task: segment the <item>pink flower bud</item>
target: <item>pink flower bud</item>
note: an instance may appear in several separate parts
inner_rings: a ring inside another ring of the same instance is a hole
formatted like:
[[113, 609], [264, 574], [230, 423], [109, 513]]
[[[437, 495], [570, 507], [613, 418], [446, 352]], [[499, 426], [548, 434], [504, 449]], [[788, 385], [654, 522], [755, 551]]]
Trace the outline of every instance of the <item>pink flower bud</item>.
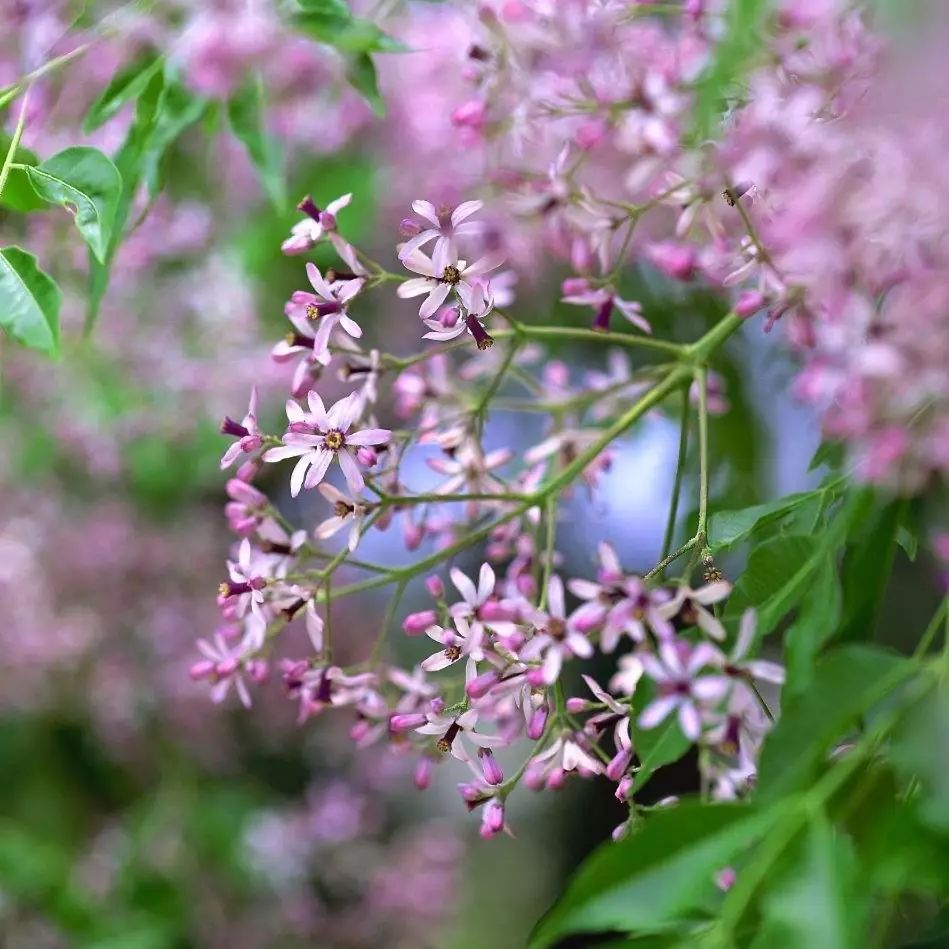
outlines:
[[474, 99], [466, 102], [454, 110], [451, 116], [452, 123], [456, 126], [479, 130], [484, 127], [486, 115], [486, 108], [483, 101]]
[[590, 286], [587, 280], [581, 277], [572, 277], [564, 279], [561, 288], [563, 296], [575, 296], [584, 294], [590, 291]]
[[248, 674], [253, 682], [257, 684], [262, 684], [266, 682], [269, 676], [269, 670], [268, 663], [264, 660], [256, 659], [248, 662], [246, 666]]
[[366, 467], [373, 467], [378, 461], [378, 457], [376, 452], [372, 447], [366, 446], [362, 446], [357, 449], [356, 456], [359, 463]]
[[566, 706], [567, 711], [571, 714], [577, 714], [586, 711], [589, 705], [588, 700], [578, 697], [571, 697], [567, 699]]
[[445, 594], [445, 588], [442, 579], [437, 575], [431, 575], [425, 578], [425, 586], [431, 596], [437, 600], [443, 599]]
[[416, 765], [413, 774], [413, 781], [417, 789], [421, 791], [427, 789], [431, 783], [432, 771], [432, 762], [430, 758], [421, 757]]
[[410, 218], [403, 218], [399, 225], [399, 232], [401, 236], [408, 237], [412, 237], [418, 235], [421, 231], [421, 226], [414, 220]]
[[394, 733], [401, 733], [413, 730], [422, 726], [427, 722], [427, 717], [422, 713], [404, 713], [400, 714], [395, 714], [390, 717], [389, 724], [390, 731]]
[[536, 741], [543, 735], [545, 729], [549, 712], [546, 705], [542, 705], [533, 712], [528, 723], [527, 730], [527, 734], [530, 739]]
[[414, 636], [420, 635], [425, 632], [428, 628], [436, 624], [437, 616], [435, 610], [427, 610], [414, 613], [408, 615], [403, 622], [403, 630], [407, 635]]
[[654, 266], [664, 274], [673, 279], [685, 281], [691, 279], [695, 272], [697, 261], [694, 249], [688, 246], [676, 244], [672, 242], [662, 242], [649, 246], [647, 253], [648, 257]]
[[620, 780], [617, 786], [615, 793], [616, 799], [622, 803], [626, 803], [629, 799], [632, 793], [634, 782], [633, 776], [629, 774], [625, 774]]
[[734, 310], [735, 314], [742, 318], [747, 318], [753, 315], [763, 308], [765, 304], [765, 298], [760, 292], [747, 290], [740, 294], [734, 306]]
[[503, 830], [505, 817], [503, 804], [496, 799], [492, 799], [485, 807], [482, 817], [482, 821], [479, 833], [483, 839], [489, 839], [499, 833]]
[[204, 660], [193, 663], [189, 669], [189, 675], [192, 680], [197, 681], [204, 679], [211, 675], [214, 669], [214, 663], [208, 660]]
[[562, 788], [566, 782], [566, 772], [559, 768], [555, 768], [548, 776], [545, 783], [546, 790], [558, 790]]
[[431, 711], [437, 715], [441, 713], [445, 707], [444, 699], [440, 697], [435, 697], [429, 703]]
[[591, 149], [602, 141], [605, 137], [609, 128], [601, 119], [594, 119], [583, 123], [577, 130], [574, 137], [578, 146], [584, 150]]
[[466, 691], [469, 696], [476, 699], [481, 698], [488, 693], [491, 689], [498, 681], [498, 674], [494, 671], [489, 671], [478, 676], [470, 681], [466, 686]]
[[412, 551], [416, 550], [420, 545], [424, 537], [424, 528], [409, 521], [403, 521], [403, 541], [407, 550]]
[[737, 873], [733, 867], [728, 866], [719, 871], [715, 878], [716, 886], [723, 891], [728, 892], [733, 886], [737, 879]]
[[262, 464], [259, 459], [247, 461], [240, 465], [236, 473], [236, 479], [242, 482], [251, 482], [259, 472]]
[[497, 786], [503, 783], [504, 778], [502, 769], [490, 749], [484, 748], [479, 748], [478, 754], [481, 761], [482, 772], [485, 780], [490, 785]]
[[546, 685], [543, 669], [539, 667], [529, 669], [526, 675], [527, 680], [530, 685], [536, 688], [542, 687]]
[[618, 782], [628, 769], [632, 756], [631, 749], [621, 749], [615, 755], [607, 765], [605, 773], [608, 780]]

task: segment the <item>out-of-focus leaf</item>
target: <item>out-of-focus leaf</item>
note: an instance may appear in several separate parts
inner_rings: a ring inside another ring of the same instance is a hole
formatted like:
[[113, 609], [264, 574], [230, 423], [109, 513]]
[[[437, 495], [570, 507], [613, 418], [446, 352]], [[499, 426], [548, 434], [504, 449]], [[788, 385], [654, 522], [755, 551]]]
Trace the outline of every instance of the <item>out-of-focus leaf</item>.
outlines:
[[347, 70], [347, 78], [350, 83], [368, 102], [377, 116], [385, 116], [385, 106], [379, 91], [376, 70], [371, 56], [367, 53], [359, 53], [349, 58]]
[[752, 550], [746, 569], [735, 585], [725, 611], [725, 618], [731, 620], [738, 619], [748, 607], [755, 607], [758, 617], [757, 630], [759, 638], [772, 631], [777, 624], [801, 599], [824, 555], [822, 542], [813, 536], [800, 534], [785, 534], [767, 540]]
[[93, 147], [76, 146], [62, 151], [34, 167], [27, 167], [27, 174], [36, 193], [47, 202], [63, 206], [73, 214], [76, 225], [97, 260], [102, 264], [107, 256], [122, 188], [122, 179], [119, 172], [109, 158]]
[[90, 108], [83, 123], [83, 131], [88, 134], [98, 128], [114, 115], [126, 103], [134, 99], [145, 90], [154, 72], [161, 68], [162, 56], [150, 50], [116, 72], [109, 84], [97, 98]]
[[941, 679], [934, 682], [924, 695], [909, 708], [899, 723], [894, 734], [891, 752], [894, 764], [907, 780], [915, 778], [919, 781], [919, 813], [922, 820], [941, 833], [949, 835], [949, 683]]
[[671, 715], [657, 727], [652, 729], [642, 729], [637, 724], [639, 716], [655, 695], [656, 689], [652, 682], [644, 677], [637, 685], [632, 701], [633, 711], [632, 720], [633, 746], [639, 761], [639, 768], [634, 777], [633, 792], [637, 791], [643, 787], [660, 767], [677, 761], [690, 749], [691, 743], [682, 732], [676, 715]]
[[[21, 213], [26, 213], [47, 208], [48, 204], [38, 196], [30, 183], [26, 169], [11, 167], [0, 198], [0, 207], [5, 207]], [[23, 165], [36, 165], [40, 161], [34, 153], [20, 144], [13, 157], [13, 162]], [[0, 157], [8, 154], [12, 138], [6, 133], [0, 130]]]
[[730, 0], [725, 20], [725, 32], [716, 45], [709, 66], [698, 82], [695, 111], [696, 136], [700, 141], [705, 140], [714, 132], [727, 101], [735, 85], [743, 79], [756, 53], [763, 49], [760, 32], [764, 16], [769, 4], [768, 0]]
[[785, 707], [777, 724], [767, 739], [761, 754], [756, 800], [762, 804], [772, 804], [781, 797], [806, 786], [834, 746], [846, 736], [861, 717], [911, 673], [913, 663], [892, 653], [861, 644], [852, 644], [836, 648], [817, 663], [811, 687], [804, 694], [795, 696]]
[[266, 193], [277, 210], [282, 211], [286, 204], [286, 192], [281, 151], [278, 144], [266, 131], [263, 86], [258, 76], [243, 85], [228, 101], [228, 117], [233, 132], [245, 147], [257, 172]]
[[150, 197], [154, 199], [163, 187], [162, 160], [173, 144], [186, 129], [200, 120], [208, 108], [208, 101], [194, 94], [166, 65], [165, 82], [160, 109], [144, 160], [144, 178], [147, 183]]
[[713, 550], [718, 551], [731, 547], [750, 536], [757, 529], [778, 521], [799, 506], [820, 496], [820, 490], [791, 494], [772, 502], [733, 511], [724, 511], [713, 513], [709, 519], [708, 540], [709, 545]]
[[841, 592], [834, 559], [827, 554], [815, 567], [812, 579], [797, 616], [784, 637], [785, 661], [787, 672], [786, 696], [798, 694], [810, 687], [814, 664], [823, 645], [831, 639], [838, 626], [841, 608]]
[[94, 257], [90, 258], [90, 288], [85, 330], [87, 334], [91, 332], [97, 319], [102, 300], [108, 286], [112, 262], [122, 237], [132, 204], [143, 175], [145, 159], [149, 149], [161, 106], [164, 88], [164, 73], [159, 70], [152, 73], [144, 90], [137, 100], [134, 119], [123, 144], [113, 159], [122, 179], [122, 190], [118, 203], [105, 259], [101, 262]]
[[762, 898], [762, 921], [752, 945], [753, 949], [860, 949], [866, 944], [867, 892], [862, 886], [855, 852], [851, 841], [832, 827], [825, 816], [819, 815], [809, 822], [801, 853], [785, 873], [773, 878], [773, 884]]
[[869, 521], [860, 531], [850, 537], [842, 568], [843, 610], [839, 635], [842, 640], [869, 640], [872, 636], [877, 614], [885, 593], [896, 549], [896, 534], [908, 503], [901, 499], [884, 505], [875, 504]]
[[844, 453], [843, 444], [839, 442], [825, 441], [820, 444], [810, 462], [808, 471], [812, 471], [824, 465], [835, 469], [840, 467], [843, 463]]
[[785, 811], [780, 805], [761, 813], [746, 805], [685, 803], [674, 808], [653, 810], [620, 841], [602, 846], [579, 868], [561, 898], [537, 925], [529, 945], [535, 949], [542, 949], [571, 934], [603, 932], [657, 933], [710, 911], [718, 897], [714, 876], [740, 852], [759, 838]]
[[354, 16], [347, 3], [336, 0], [301, 0], [299, 12], [293, 18], [294, 25], [301, 32], [344, 53], [351, 54], [378, 52], [404, 52], [408, 48], [399, 41], [389, 36], [376, 24], [371, 21]]
[[38, 267], [36, 257], [17, 247], [0, 248], [0, 328], [24, 345], [52, 355], [58, 353], [59, 337], [59, 313], [61, 302], [61, 293], [55, 282]]

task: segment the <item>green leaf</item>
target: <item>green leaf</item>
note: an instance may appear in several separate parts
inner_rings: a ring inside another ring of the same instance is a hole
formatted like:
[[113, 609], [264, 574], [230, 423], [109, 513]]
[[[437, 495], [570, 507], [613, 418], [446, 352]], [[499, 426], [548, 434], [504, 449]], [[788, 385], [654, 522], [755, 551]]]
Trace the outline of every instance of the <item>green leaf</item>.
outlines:
[[109, 84], [98, 97], [90, 108], [83, 123], [83, 130], [87, 135], [98, 128], [116, 114], [123, 105], [139, 96], [146, 88], [154, 73], [161, 68], [162, 58], [159, 54], [151, 51], [145, 53], [138, 58], [115, 73]]
[[839, 635], [842, 640], [868, 640], [872, 637], [878, 612], [884, 596], [896, 549], [896, 534], [909, 504], [901, 499], [880, 507], [875, 503], [870, 517], [859, 532], [851, 538], [843, 564], [842, 578], [843, 588], [843, 616]]
[[354, 16], [346, 3], [335, 0], [311, 0], [300, 3], [301, 11], [293, 17], [294, 26], [301, 32], [346, 54], [355, 54], [375, 52], [405, 52], [408, 48], [403, 43], [389, 36], [374, 22]]
[[100, 261], [93, 256], [90, 260], [90, 286], [89, 303], [85, 324], [86, 335], [92, 332], [109, 280], [112, 262], [122, 237], [131, 207], [143, 175], [146, 159], [160, 111], [164, 89], [164, 73], [156, 70], [150, 77], [145, 89], [136, 102], [135, 116], [124, 141], [114, 159], [115, 165], [121, 175], [122, 189], [116, 210], [114, 223], [104, 260]]
[[696, 137], [702, 142], [714, 133], [729, 98], [750, 67], [755, 55], [765, 49], [760, 39], [760, 31], [769, 0], [730, 0], [725, 21], [725, 33], [716, 45], [709, 66], [698, 81], [695, 112]]
[[816, 566], [810, 586], [797, 615], [784, 637], [785, 661], [787, 675], [786, 696], [802, 693], [811, 686], [814, 666], [822, 646], [833, 637], [839, 623], [842, 597], [834, 559], [827, 554]]
[[861, 949], [866, 945], [866, 916], [868, 896], [861, 883], [857, 858], [851, 840], [834, 830], [823, 814], [811, 820], [800, 852], [788, 872], [773, 878], [771, 887], [762, 900], [762, 921], [752, 945], [753, 949]]
[[894, 765], [906, 779], [916, 778], [919, 783], [919, 814], [923, 821], [942, 834], [949, 834], [949, 685], [944, 678], [936, 681], [906, 712], [895, 730], [891, 751]]
[[[20, 213], [27, 213], [47, 208], [47, 204], [36, 193], [29, 180], [26, 170], [19, 168], [10, 168], [0, 199], [0, 206], [9, 208]], [[13, 162], [23, 165], [37, 165], [39, 160], [35, 153], [19, 145], [13, 157]], [[8, 154], [11, 143], [11, 136], [0, 130], [0, 159]]]
[[55, 282], [37, 266], [36, 257], [17, 247], [0, 248], [0, 327], [24, 345], [54, 355], [58, 352], [61, 294]]
[[752, 550], [746, 569], [737, 582], [728, 601], [725, 613], [725, 620], [734, 620], [741, 616], [747, 608], [754, 607], [757, 612], [757, 634], [759, 638], [768, 634], [805, 593], [813, 575], [824, 556], [822, 543], [815, 536], [800, 534], [784, 534], [767, 540]]
[[807, 502], [820, 497], [822, 492], [818, 490], [788, 495], [775, 501], [738, 510], [717, 512], [712, 514], [709, 520], [708, 539], [709, 546], [716, 552], [731, 547], [750, 536], [756, 529], [772, 524]]
[[162, 161], [169, 149], [185, 130], [196, 123], [205, 115], [209, 104], [207, 100], [196, 95], [174, 75], [170, 68], [166, 67], [165, 84], [160, 104], [160, 110], [143, 159], [143, 176], [147, 184], [150, 197], [154, 199], [163, 186]]
[[784, 795], [807, 786], [836, 743], [846, 737], [860, 718], [912, 672], [912, 663], [892, 653], [861, 644], [852, 644], [836, 648], [816, 664], [812, 686], [803, 694], [792, 697], [765, 743], [760, 760], [757, 800], [761, 804], [772, 803]]
[[620, 841], [603, 845], [585, 861], [569, 883], [563, 896], [537, 925], [529, 945], [534, 949], [542, 949], [573, 933], [614, 932], [638, 934], [663, 931], [711, 910], [719, 897], [714, 876], [740, 852], [762, 835], [785, 811], [780, 806], [761, 813], [743, 804], [707, 804], [691, 802], [652, 811]]
[[377, 76], [374, 63], [369, 53], [361, 53], [350, 58], [347, 70], [347, 78], [350, 83], [368, 102], [377, 116], [381, 117], [385, 116], [385, 106], [378, 87]]
[[639, 761], [638, 769], [635, 774], [632, 791], [636, 792], [643, 787], [660, 767], [677, 761], [690, 749], [691, 743], [682, 732], [676, 715], [671, 715], [654, 729], [643, 729], [638, 726], [638, 719], [644, 709], [652, 700], [656, 691], [655, 685], [644, 676], [638, 684], [633, 696], [633, 713], [632, 717], [633, 746]]
[[114, 164], [101, 152], [91, 147], [77, 146], [66, 149], [34, 167], [27, 167], [27, 174], [36, 193], [47, 202], [64, 206], [72, 213], [77, 227], [98, 261], [104, 262], [107, 256], [117, 209], [122, 190], [122, 179]]
[[844, 457], [844, 448], [842, 442], [826, 441], [821, 443], [812, 458], [807, 471], [812, 471], [824, 465], [836, 469], [840, 468], [843, 463]]
[[276, 141], [267, 134], [265, 126], [264, 94], [261, 80], [257, 77], [240, 88], [228, 102], [228, 116], [232, 130], [245, 147], [257, 172], [265, 191], [278, 211], [282, 211], [286, 204], [286, 194], [281, 151]]

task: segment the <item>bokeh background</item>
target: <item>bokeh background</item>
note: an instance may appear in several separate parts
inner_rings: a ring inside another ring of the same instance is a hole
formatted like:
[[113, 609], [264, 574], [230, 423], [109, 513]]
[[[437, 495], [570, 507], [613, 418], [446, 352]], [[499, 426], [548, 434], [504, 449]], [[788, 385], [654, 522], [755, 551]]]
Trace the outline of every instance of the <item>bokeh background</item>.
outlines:
[[[624, 816], [608, 791], [572, 782], [558, 795], [516, 794], [509, 817], [518, 834], [484, 843], [460, 805], [447, 767], [423, 795], [412, 788], [409, 765], [377, 752], [355, 753], [341, 723], [319, 719], [301, 728], [278, 680], [260, 690], [254, 711], [210, 705], [205, 687], [188, 679], [195, 641], [218, 624], [215, 594], [232, 541], [224, 523], [219, 422], [225, 413], [239, 417], [255, 381], [275, 428], [291, 369], [272, 363], [268, 350], [286, 331], [283, 303], [303, 282], [302, 264], [279, 250], [298, 212], [273, 208], [242, 148], [224, 127], [207, 56], [181, 45], [182, 73], [211, 103], [161, 162], [166, 191], [138, 208], [92, 340], [81, 340], [86, 266], [68, 218], [55, 208], [26, 218], [0, 203], [0, 244], [18, 243], [39, 255], [65, 288], [63, 356], [56, 363], [2, 342], [0, 396], [0, 944], [9, 949], [209, 947], [517, 947], [574, 867]], [[426, 197], [426, 170], [452, 149], [425, 74], [433, 59], [405, 57], [380, 69], [389, 118], [378, 121], [323, 48], [297, 37], [266, 65], [271, 132], [286, 154], [287, 194], [295, 201], [309, 191], [320, 205], [348, 191], [355, 197], [340, 223], [345, 235], [394, 269], [398, 222], [414, 197]], [[750, 325], [724, 356], [719, 379], [729, 409], [712, 420], [716, 504], [735, 507], [812, 485], [822, 474], [807, 467], [821, 439], [817, 419], [786, 395], [794, 367], [781, 347]], [[610, 538], [629, 567], [647, 569], [657, 558], [677, 445], [676, 423], [657, 412], [624, 444], [594, 504], [578, 493], [564, 523], [565, 574], [588, 570], [597, 540]], [[23, 145], [43, 155], [79, 141], [114, 151], [129, 122], [128, 107], [88, 137], [81, 132], [82, 116], [115, 69], [147, 44], [166, 40], [150, 18], [123, 11], [119, 27], [63, 75], [35, 87]], [[0, 85], [12, 81], [83, 31], [69, 4], [0, 1]], [[624, 296], [640, 299], [658, 335], [692, 340], [722, 308], [714, 298], [672, 289], [652, 273], [630, 273]], [[922, 628], [938, 597], [933, 563], [900, 555], [877, 633], [894, 644]], [[380, 296], [361, 320], [375, 346], [402, 354], [418, 349], [418, 323], [410, 306]], [[562, 271], [525, 251], [516, 311], [521, 319], [548, 319]], [[386, 599], [368, 596], [338, 606], [337, 623], [353, 655], [374, 638]], [[522, 449], [540, 434], [500, 411], [489, 421], [488, 442]], [[416, 13], [407, 27], [432, 47], [452, 42], [452, 23], [433, 9]], [[686, 760], [660, 776], [649, 789], [658, 797], [694, 787], [693, 766]], [[551, 353], [577, 378], [603, 356], [573, 347]], [[380, 536], [369, 559], [405, 557], [398, 536]], [[170, 22], [216, 16], [221, 7], [173, 8]], [[287, 502], [287, 517], [312, 529], [317, 509]], [[580, 325], [583, 317], [562, 307], [554, 318]], [[393, 644], [411, 662], [417, 641]], [[413, 472], [424, 488], [422, 458]], [[411, 588], [402, 609], [415, 609]]]

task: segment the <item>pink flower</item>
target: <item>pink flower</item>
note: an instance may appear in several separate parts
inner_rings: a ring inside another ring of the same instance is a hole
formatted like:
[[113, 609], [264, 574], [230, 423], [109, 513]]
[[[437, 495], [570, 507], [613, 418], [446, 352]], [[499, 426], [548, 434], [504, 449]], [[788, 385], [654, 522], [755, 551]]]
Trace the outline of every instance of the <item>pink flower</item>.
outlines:
[[200, 639], [195, 644], [206, 659], [191, 665], [190, 675], [195, 681], [207, 679], [212, 683], [211, 698], [214, 703], [223, 702], [233, 685], [244, 708], [251, 708], [251, 697], [244, 676], [247, 669], [245, 664], [246, 648], [242, 642], [230, 647], [220, 633], [216, 633], [212, 640]]
[[678, 615], [685, 624], [696, 626], [712, 639], [721, 640], [725, 638], [725, 632], [721, 622], [705, 607], [724, 600], [731, 592], [731, 584], [726, 581], [719, 581], [705, 585], [698, 589], [692, 589], [687, 586], [680, 586], [673, 598], [659, 607], [660, 615], [670, 620]]
[[343, 260], [355, 270], [358, 266], [353, 248], [336, 231], [336, 217], [340, 211], [349, 205], [353, 195], [349, 193], [332, 201], [322, 210], [316, 206], [308, 194], [298, 205], [298, 209], [305, 212], [308, 216], [293, 226], [290, 237], [281, 244], [281, 250], [289, 256], [304, 253], [312, 249], [323, 237], [327, 236]]
[[423, 322], [430, 330], [421, 338], [439, 341], [445, 341], [456, 338], [467, 331], [474, 339], [479, 350], [483, 351], [489, 349], [495, 342], [481, 323], [493, 309], [493, 299], [490, 292], [490, 287], [485, 281], [477, 280], [472, 284], [459, 284], [457, 288], [458, 296], [464, 308], [445, 308], [433, 318], [424, 318]]
[[482, 231], [480, 223], [467, 220], [483, 207], [483, 202], [475, 200], [464, 202], [453, 209], [446, 208], [436, 209], [432, 203], [424, 200], [415, 200], [412, 205], [414, 211], [422, 217], [429, 224], [399, 247], [399, 258], [403, 261], [430, 242], [436, 241], [433, 256], [446, 259], [453, 259], [457, 254], [456, 238], [477, 235]]
[[472, 760], [467, 746], [467, 742], [478, 748], [495, 747], [504, 743], [504, 739], [499, 736], [485, 735], [475, 731], [479, 715], [478, 710], [470, 709], [456, 717], [431, 712], [426, 715], [427, 723], [416, 729], [418, 734], [433, 736], [439, 736], [435, 747], [442, 753], [451, 753], [453, 757], [466, 762]]
[[220, 429], [222, 433], [232, 436], [238, 440], [231, 444], [221, 459], [220, 466], [222, 470], [231, 466], [242, 453], [253, 453], [261, 447], [262, 441], [257, 422], [257, 409], [258, 395], [256, 385], [252, 389], [247, 413], [240, 424], [227, 416], [221, 424]]
[[330, 484], [322, 483], [317, 487], [323, 497], [333, 505], [334, 515], [321, 523], [314, 529], [314, 536], [322, 540], [332, 537], [349, 523], [350, 527], [348, 545], [349, 551], [354, 551], [359, 542], [363, 521], [370, 508], [362, 498], [347, 496]]
[[609, 287], [592, 288], [583, 280], [564, 280], [564, 295], [562, 299], [564, 303], [591, 307], [596, 311], [592, 328], [597, 331], [608, 332], [610, 328], [610, 317], [613, 311], [617, 310], [631, 323], [647, 334], [651, 334], [652, 328], [648, 321], [641, 315], [642, 310], [641, 303], [624, 300]]
[[340, 400], [327, 412], [320, 395], [312, 391], [308, 395], [309, 412], [305, 412], [294, 400], [287, 401], [287, 414], [291, 424], [289, 430], [283, 437], [284, 446], [269, 449], [264, 455], [264, 461], [275, 462], [294, 457], [299, 459], [291, 475], [290, 484], [292, 496], [297, 496], [302, 488], [312, 489], [322, 481], [334, 457], [338, 460], [351, 492], [355, 494], [363, 489], [365, 482], [356, 460], [357, 448], [389, 444], [391, 431], [383, 429], [368, 429], [356, 432], [349, 431], [360, 413], [361, 405], [355, 393]]
[[641, 654], [640, 658], [645, 674], [658, 685], [658, 697], [645, 708], [639, 719], [639, 726], [645, 729], [655, 728], [673, 711], [678, 710], [679, 723], [684, 735], [692, 741], [697, 741], [701, 734], [703, 718], [700, 703], [721, 700], [728, 689], [717, 675], [700, 675], [702, 668], [717, 665], [719, 657], [718, 651], [704, 642], [693, 648], [685, 640], [665, 640], [659, 644], [659, 657], [649, 654]]
[[533, 623], [537, 631], [520, 652], [520, 658], [525, 661], [541, 659], [541, 681], [549, 686], [555, 683], [560, 674], [563, 662], [574, 657], [590, 658], [593, 654], [593, 648], [588, 638], [577, 628], [574, 617], [568, 618], [566, 614], [563, 583], [559, 576], [554, 575], [550, 578], [547, 589], [547, 610], [533, 610], [525, 612], [525, 619]]
[[[432, 259], [419, 250], [414, 250], [402, 260], [404, 267], [422, 276], [408, 280], [399, 285], [397, 292], [399, 297], [404, 299], [426, 295], [418, 314], [424, 319], [432, 317], [453, 290], [466, 291], [469, 301], [475, 301], [473, 279], [482, 276], [499, 267], [503, 262], [504, 256], [496, 253], [485, 255], [469, 266], [465, 260], [459, 259], [443, 245], [436, 248], [436, 254]], [[487, 291], [481, 290], [482, 298]]]
[[228, 561], [229, 582], [222, 583], [219, 588], [220, 601], [237, 617], [243, 617], [249, 608], [259, 615], [265, 599], [263, 591], [267, 584], [267, 577], [270, 572], [266, 561], [253, 550], [249, 539], [245, 537], [240, 543], [237, 561]]

